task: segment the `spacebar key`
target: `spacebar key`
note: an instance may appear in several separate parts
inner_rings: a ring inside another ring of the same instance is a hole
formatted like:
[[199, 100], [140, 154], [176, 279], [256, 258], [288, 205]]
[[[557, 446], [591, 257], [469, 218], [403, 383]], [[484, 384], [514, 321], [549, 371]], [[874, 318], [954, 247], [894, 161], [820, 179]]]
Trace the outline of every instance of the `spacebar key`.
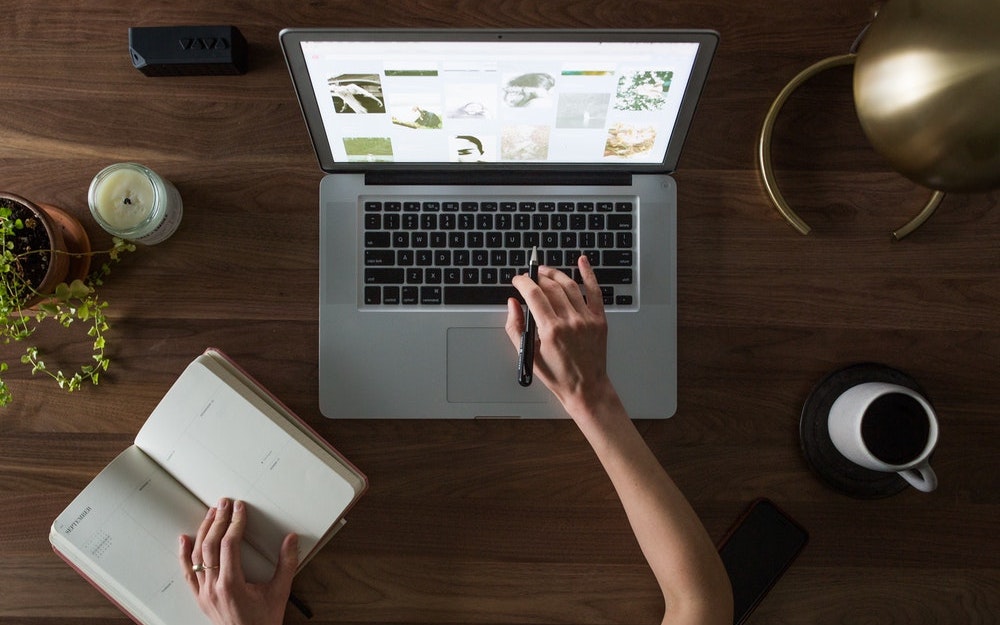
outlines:
[[446, 305], [505, 305], [509, 297], [520, 298], [517, 290], [511, 286], [444, 286], [444, 300]]

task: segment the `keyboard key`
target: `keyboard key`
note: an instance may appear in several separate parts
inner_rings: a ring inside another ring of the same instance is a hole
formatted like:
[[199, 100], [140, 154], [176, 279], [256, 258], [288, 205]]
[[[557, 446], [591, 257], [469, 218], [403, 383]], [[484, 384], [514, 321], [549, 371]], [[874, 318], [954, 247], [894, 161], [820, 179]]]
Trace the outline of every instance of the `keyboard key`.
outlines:
[[365, 268], [365, 284], [401, 284], [404, 280], [405, 271], [401, 268]]
[[633, 254], [631, 250], [609, 250], [602, 253], [602, 264], [605, 266], [612, 266], [631, 267], [633, 264]]
[[442, 304], [442, 290], [440, 286], [424, 286], [420, 288], [420, 304], [425, 305], [438, 305]]
[[633, 284], [633, 272], [631, 268], [593, 268], [599, 284]]
[[607, 225], [607, 229], [613, 231], [621, 231], [626, 230], [631, 231], [633, 228], [633, 216], [630, 214], [620, 214], [616, 213], [608, 216]]
[[365, 266], [391, 266], [395, 264], [395, 252], [391, 250], [376, 249], [366, 249], [364, 255], [364, 260]]
[[444, 286], [444, 293], [445, 303], [449, 305], [505, 305], [508, 298], [513, 297], [519, 298], [517, 290], [511, 286], [501, 286]]

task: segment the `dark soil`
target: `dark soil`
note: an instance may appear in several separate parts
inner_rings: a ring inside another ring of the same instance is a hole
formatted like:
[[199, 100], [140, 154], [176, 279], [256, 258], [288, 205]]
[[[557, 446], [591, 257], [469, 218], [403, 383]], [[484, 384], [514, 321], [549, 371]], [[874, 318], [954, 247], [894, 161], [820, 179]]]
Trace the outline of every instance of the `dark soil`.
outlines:
[[[39, 286], [48, 270], [51, 254], [51, 245], [49, 237], [44, 225], [34, 214], [31, 210], [19, 203], [5, 198], [0, 198], [0, 205], [13, 209], [12, 220], [22, 219], [25, 228], [16, 231], [13, 240], [13, 254], [18, 257], [30, 253], [18, 265], [24, 281], [35, 287]], [[29, 252], [41, 250], [37, 253]]]

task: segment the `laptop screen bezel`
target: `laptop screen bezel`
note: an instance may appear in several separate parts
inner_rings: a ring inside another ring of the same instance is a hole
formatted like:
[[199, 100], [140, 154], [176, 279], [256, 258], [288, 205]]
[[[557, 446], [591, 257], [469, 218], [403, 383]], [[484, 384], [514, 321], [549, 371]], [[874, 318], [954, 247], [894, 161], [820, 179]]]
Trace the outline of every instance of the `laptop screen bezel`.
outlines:
[[[374, 29], [336, 28], [285, 28], [279, 34], [279, 39], [311, 141], [321, 169], [328, 173], [366, 172], [375, 169], [382, 171], [411, 171], [417, 169], [428, 171], [542, 171], [561, 172], [587, 170], [608, 172], [655, 173], [671, 173], [675, 170], [711, 65], [720, 37], [716, 31], [705, 29], [618, 29], [614, 30], [580, 29], [572, 30], [526, 29], [501, 30], [495, 29]], [[334, 159], [303, 51], [302, 42], [343, 41], [468, 41], [505, 41], [525, 42], [663, 42], [696, 43], [698, 47], [663, 161], [658, 163], [615, 162], [601, 163], [575, 163], [503, 162], [485, 163], [339, 162]]]

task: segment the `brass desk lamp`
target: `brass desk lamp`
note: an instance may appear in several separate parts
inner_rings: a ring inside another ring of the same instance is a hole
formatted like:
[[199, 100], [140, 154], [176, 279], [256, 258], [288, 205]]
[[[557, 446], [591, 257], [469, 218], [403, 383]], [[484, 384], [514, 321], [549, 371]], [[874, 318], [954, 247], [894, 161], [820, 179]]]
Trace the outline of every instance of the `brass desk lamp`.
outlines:
[[793, 78], [777, 96], [765, 118], [758, 146], [758, 162], [766, 191], [779, 211], [801, 234], [808, 234], [811, 228], [790, 208], [778, 188], [771, 161], [771, 139], [775, 120], [786, 100], [804, 81], [829, 68], [854, 64], [853, 90], [856, 111], [862, 128], [875, 150], [903, 175], [935, 192], [918, 215], [892, 235], [898, 240], [915, 230], [931, 215], [947, 192], [985, 191], [1000, 187], [1000, 0], [889, 0], [878, 10], [877, 15], [855, 43], [856, 52], [822, 59]]

